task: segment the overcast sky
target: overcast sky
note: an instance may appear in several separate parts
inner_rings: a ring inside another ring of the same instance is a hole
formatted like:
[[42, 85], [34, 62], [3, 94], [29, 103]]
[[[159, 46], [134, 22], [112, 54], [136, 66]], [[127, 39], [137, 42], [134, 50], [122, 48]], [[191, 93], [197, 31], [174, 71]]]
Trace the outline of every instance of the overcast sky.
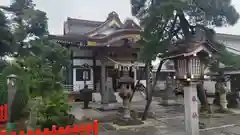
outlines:
[[[132, 18], [131, 15], [130, 4], [130, 0], [33, 0], [35, 3], [37, 8], [42, 10], [46, 12], [49, 20], [48, 25], [49, 23], [49, 30], [51, 34], [62, 34], [63, 32], [63, 23], [66, 19], [68, 17], [85, 19], [101, 21], [104, 21], [109, 13], [112, 11], [116, 11], [119, 15], [121, 20], [125, 20], [127, 18]], [[233, 27], [218, 28], [216, 32], [223, 33], [240, 35], [240, 22]], [[234, 4], [239, 13], [240, 11], [240, 0], [232, 0], [233, 6]], [[0, 0], [0, 5], [7, 5], [9, 4], [11, 0]]]

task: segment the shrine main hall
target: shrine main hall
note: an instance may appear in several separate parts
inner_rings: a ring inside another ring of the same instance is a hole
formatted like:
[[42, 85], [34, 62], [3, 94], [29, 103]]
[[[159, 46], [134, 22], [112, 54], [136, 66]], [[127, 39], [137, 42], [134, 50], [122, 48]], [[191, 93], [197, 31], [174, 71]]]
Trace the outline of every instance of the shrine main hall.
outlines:
[[70, 64], [66, 67], [65, 80], [64, 84], [74, 91], [78, 91], [84, 87], [84, 84], [86, 84], [92, 89], [96, 91], [103, 89], [106, 83], [116, 91], [118, 84], [118, 80], [120, 76], [120, 72], [116, 70], [116, 66], [120, 63], [125, 65], [129, 67], [133, 66], [137, 68], [132, 68], [130, 75], [134, 78], [135, 82], [139, 79], [146, 87], [146, 75], [144, 72], [144, 63], [138, 61], [138, 53], [140, 49], [140, 45], [136, 43], [140, 38], [141, 29], [140, 26], [130, 19], [126, 19], [123, 23], [116, 12], [110, 12], [108, 16], [105, 21], [96, 21], [79, 19], [69, 18], [64, 22], [64, 26], [63, 35], [50, 35], [49, 38], [54, 41], [61, 44], [69, 49], [71, 53], [71, 60]]

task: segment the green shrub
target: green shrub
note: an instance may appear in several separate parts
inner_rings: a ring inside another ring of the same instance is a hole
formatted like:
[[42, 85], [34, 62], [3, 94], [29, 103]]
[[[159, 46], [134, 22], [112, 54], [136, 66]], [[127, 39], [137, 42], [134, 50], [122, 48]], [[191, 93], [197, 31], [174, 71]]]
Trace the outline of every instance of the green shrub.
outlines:
[[7, 98], [8, 92], [7, 94], [6, 80], [2, 74], [0, 74], [0, 105], [7, 104]]
[[38, 103], [39, 106], [37, 108], [37, 125], [38, 125], [42, 128], [51, 128], [53, 124], [54, 125], [61, 126], [65, 126], [69, 125], [73, 123], [73, 122], [72, 118], [70, 121], [70, 115], [67, 113], [70, 111], [71, 107], [68, 103], [67, 99], [66, 97], [62, 91], [55, 91], [51, 93], [50, 96], [46, 97], [42, 100], [42, 103]]

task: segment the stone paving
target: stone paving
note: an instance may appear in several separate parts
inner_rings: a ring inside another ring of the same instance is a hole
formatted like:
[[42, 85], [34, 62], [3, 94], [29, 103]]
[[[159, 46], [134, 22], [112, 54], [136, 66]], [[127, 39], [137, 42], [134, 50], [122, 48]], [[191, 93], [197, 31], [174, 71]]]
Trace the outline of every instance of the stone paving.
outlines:
[[[148, 112], [152, 112], [154, 117], [147, 119], [144, 124], [136, 126], [118, 126], [113, 124], [111, 120], [112, 117], [116, 117], [117, 111], [111, 111], [101, 112], [93, 108], [99, 108], [100, 104], [93, 103], [90, 105], [93, 109], [82, 110], [81, 107], [83, 106], [82, 103], [73, 103], [73, 109], [72, 114], [74, 114], [78, 120], [84, 118], [82, 117], [87, 117], [93, 119], [109, 118], [106, 121], [100, 122], [100, 131], [99, 135], [139, 135], [187, 135], [184, 131], [184, 107], [180, 105], [181, 106], [160, 106], [158, 101], [155, 99], [151, 105], [151, 110]], [[240, 115], [232, 114], [226, 114], [222, 115], [216, 114], [210, 117], [200, 117], [200, 122], [205, 123], [205, 129], [201, 129], [200, 135], [240, 135]], [[145, 101], [139, 101], [131, 103], [133, 109], [141, 112], [144, 109]]]

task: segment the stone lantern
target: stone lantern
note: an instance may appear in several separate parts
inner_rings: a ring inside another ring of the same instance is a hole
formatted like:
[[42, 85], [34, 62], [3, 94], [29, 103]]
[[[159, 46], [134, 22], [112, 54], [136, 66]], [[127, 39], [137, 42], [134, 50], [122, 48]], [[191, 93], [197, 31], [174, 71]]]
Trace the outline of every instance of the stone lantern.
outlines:
[[12, 75], [7, 76], [7, 80], [8, 92], [8, 117], [7, 129], [11, 131], [15, 126], [15, 122], [14, 124], [11, 118], [12, 114], [11, 108], [12, 108], [13, 99], [14, 100], [17, 89], [17, 83], [16, 85], [17, 80], [17, 76], [14, 74], [10, 74]]
[[132, 89], [131, 87], [133, 83], [134, 85], [134, 80], [133, 78], [129, 76], [129, 72], [128, 68], [130, 68], [126, 66], [124, 67], [123, 68], [123, 76], [120, 78], [118, 82], [119, 82], [120, 87], [119, 96], [122, 98], [123, 102], [123, 109], [124, 107], [123, 117], [127, 119], [131, 118], [130, 113], [130, 100], [132, 93]]
[[212, 56], [213, 53], [217, 52], [217, 50], [213, 48], [213, 47], [209, 41], [205, 39], [205, 35], [204, 31], [197, 27], [196, 28], [196, 34], [192, 36], [193, 37], [189, 40], [183, 40], [178, 42], [170, 49], [163, 55], [164, 59], [170, 59], [174, 61], [174, 65], [176, 72], [176, 76], [174, 77], [175, 79], [180, 81], [185, 82], [184, 93], [185, 118], [185, 129], [188, 134], [195, 135], [199, 135], [199, 125], [198, 110], [197, 93], [196, 84], [198, 84], [200, 80], [204, 80], [204, 71], [205, 67], [204, 60], [205, 59]]

